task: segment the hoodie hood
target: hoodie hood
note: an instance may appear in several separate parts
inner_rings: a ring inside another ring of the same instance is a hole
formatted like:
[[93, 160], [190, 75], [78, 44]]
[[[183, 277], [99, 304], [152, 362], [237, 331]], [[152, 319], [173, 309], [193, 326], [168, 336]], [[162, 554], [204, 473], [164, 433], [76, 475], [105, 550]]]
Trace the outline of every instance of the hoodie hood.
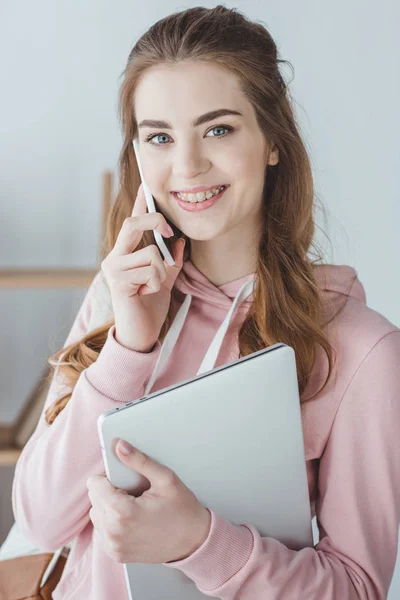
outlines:
[[[252, 273], [220, 286], [217, 286], [210, 282], [206, 276], [197, 269], [189, 258], [185, 262], [175, 282], [175, 287], [185, 294], [202, 299], [208, 303], [221, 307], [230, 307], [239, 290], [246, 282], [254, 279], [254, 274]], [[243, 302], [250, 305], [251, 301], [251, 296]]]
[[[217, 287], [209, 281], [207, 277], [198, 270], [189, 258], [184, 263], [175, 283], [175, 287], [181, 291], [186, 296], [175, 317], [162, 345], [159, 357], [145, 391], [145, 395], [149, 393], [157, 378], [158, 373], [162, 370], [168, 361], [174, 349], [176, 342], [183, 327], [193, 298], [197, 298], [208, 304], [226, 308], [227, 312], [225, 319], [217, 331], [205, 355], [197, 375], [213, 369], [229, 325], [236, 310], [241, 306], [248, 309], [252, 301], [253, 288], [255, 284], [255, 272]], [[314, 265], [317, 284], [323, 293], [331, 295], [351, 296], [365, 304], [366, 298], [365, 291], [354, 268], [346, 265]]]
[[[175, 285], [185, 295], [189, 294], [204, 300], [205, 302], [222, 307], [230, 307], [242, 285], [255, 277], [253, 273], [217, 287], [209, 281], [207, 277], [198, 270], [189, 258], [184, 264], [176, 280]], [[366, 296], [364, 288], [358, 277], [357, 271], [353, 267], [346, 265], [328, 265], [314, 265], [314, 272], [319, 288], [324, 292], [350, 296], [366, 305]], [[242, 303], [250, 305], [252, 300], [252, 294]]]
[[346, 265], [314, 265], [314, 272], [320, 289], [324, 292], [339, 294], [356, 299], [366, 305], [366, 294], [363, 285], [359, 280], [357, 271], [353, 267]]

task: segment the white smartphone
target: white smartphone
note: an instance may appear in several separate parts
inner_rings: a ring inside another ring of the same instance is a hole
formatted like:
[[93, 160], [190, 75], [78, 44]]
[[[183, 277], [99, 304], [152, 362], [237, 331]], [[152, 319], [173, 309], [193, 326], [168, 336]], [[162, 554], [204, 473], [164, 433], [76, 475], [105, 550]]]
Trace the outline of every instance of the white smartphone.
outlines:
[[[144, 180], [143, 174], [140, 161], [139, 154], [139, 147], [138, 142], [135, 138], [132, 142], [139, 170], [147, 204], [148, 212], [156, 212], [154, 200], [149, 188]], [[174, 266], [175, 262], [173, 258], [166, 245], [162, 236], [157, 230], [153, 230], [154, 235], [156, 243], [158, 247], [164, 258], [170, 266]]]

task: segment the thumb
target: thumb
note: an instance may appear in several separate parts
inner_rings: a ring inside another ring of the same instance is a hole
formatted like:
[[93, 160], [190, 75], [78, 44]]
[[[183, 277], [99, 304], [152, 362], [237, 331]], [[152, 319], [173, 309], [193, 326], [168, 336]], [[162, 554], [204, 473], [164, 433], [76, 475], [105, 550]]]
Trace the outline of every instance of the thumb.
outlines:
[[176, 265], [170, 265], [164, 260], [167, 276], [164, 283], [169, 290], [171, 291], [177, 277], [182, 268], [183, 264], [183, 257], [184, 253], [185, 243], [186, 242], [184, 238], [180, 238], [174, 241], [173, 248], [173, 257]]
[[[146, 477], [150, 482], [153, 487], [156, 484], [162, 485], [164, 479], [167, 483], [170, 469], [139, 450], [124, 440], [119, 440], [116, 446], [118, 456], [123, 463]], [[122, 451], [123, 447], [130, 451], [127, 455]]]

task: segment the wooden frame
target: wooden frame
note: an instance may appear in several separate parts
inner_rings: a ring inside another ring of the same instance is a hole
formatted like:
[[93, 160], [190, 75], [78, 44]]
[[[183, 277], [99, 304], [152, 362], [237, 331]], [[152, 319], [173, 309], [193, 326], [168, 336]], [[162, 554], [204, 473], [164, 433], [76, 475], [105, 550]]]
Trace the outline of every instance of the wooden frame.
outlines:
[[[6, 269], [0, 270], [0, 289], [26, 289], [39, 288], [43, 289], [88, 287], [101, 266], [91, 269]], [[22, 449], [14, 445], [15, 441], [24, 429], [24, 420], [27, 416], [32, 414], [32, 409], [36, 410], [40, 404], [38, 397], [44, 390], [44, 377], [48, 372], [48, 366], [44, 371], [27, 400], [15, 423], [11, 424], [0, 424], [0, 466], [15, 466]], [[105, 239], [109, 212], [112, 204], [113, 186], [113, 176], [112, 171], [103, 171], [102, 218], [102, 223], [100, 245], [100, 257], [102, 253], [102, 245]], [[43, 408], [45, 399], [44, 398], [41, 407]]]

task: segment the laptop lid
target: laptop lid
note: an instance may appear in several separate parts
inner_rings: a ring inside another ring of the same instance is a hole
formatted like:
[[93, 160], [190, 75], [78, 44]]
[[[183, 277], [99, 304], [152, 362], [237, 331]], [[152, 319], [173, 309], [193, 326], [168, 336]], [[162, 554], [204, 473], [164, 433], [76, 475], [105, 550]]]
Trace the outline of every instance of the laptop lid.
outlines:
[[[235, 524], [248, 523], [254, 525], [261, 535], [275, 538], [294, 550], [314, 546], [313, 539], [298, 385], [294, 350], [285, 344], [279, 343], [153, 393], [104, 413], [97, 420], [107, 478], [114, 486], [139, 496], [148, 486], [148, 480], [125, 466], [116, 455], [115, 447], [119, 438], [125, 439], [156, 460], [172, 468], [203, 504]], [[124, 566], [130, 600], [198, 600], [207, 597], [179, 570], [156, 564], [129, 563]]]

